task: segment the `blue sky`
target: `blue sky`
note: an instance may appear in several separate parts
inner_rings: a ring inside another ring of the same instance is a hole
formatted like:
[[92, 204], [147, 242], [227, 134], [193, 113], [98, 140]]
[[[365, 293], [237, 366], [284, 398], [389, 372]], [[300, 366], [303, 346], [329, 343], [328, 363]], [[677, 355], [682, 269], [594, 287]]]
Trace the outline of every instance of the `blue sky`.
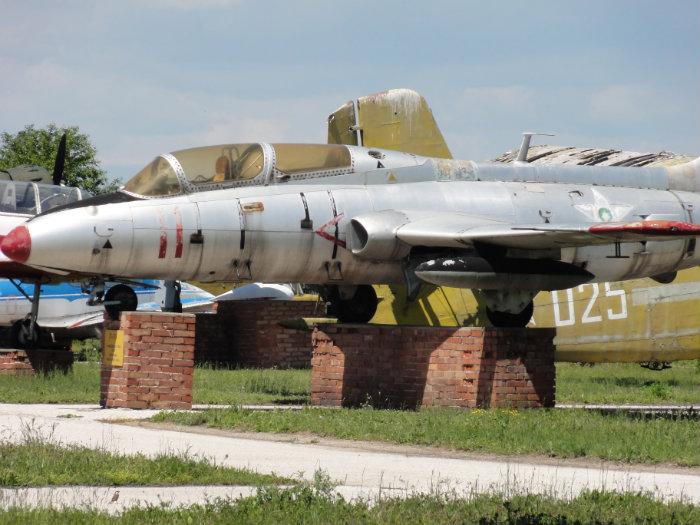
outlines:
[[91, 136], [109, 176], [127, 179], [158, 153], [196, 145], [249, 141], [324, 142], [326, 115], [350, 98], [394, 87], [414, 88], [426, 97], [455, 157], [484, 160], [517, 146], [522, 130], [556, 132], [550, 143], [615, 147], [641, 151], [666, 150], [700, 155], [700, 1], [572, 1], [557, 0], [501, 1], [271, 1], [223, 0], [19, 1], [0, 0], [0, 130], [14, 132], [29, 124], [77, 125]]

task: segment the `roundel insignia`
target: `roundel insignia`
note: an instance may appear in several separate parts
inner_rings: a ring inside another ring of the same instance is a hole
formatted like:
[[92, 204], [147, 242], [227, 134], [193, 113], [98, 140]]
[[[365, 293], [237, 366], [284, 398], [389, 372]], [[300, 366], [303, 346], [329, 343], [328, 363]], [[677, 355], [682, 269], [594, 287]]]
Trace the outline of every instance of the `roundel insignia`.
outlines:
[[601, 220], [607, 222], [613, 219], [612, 212], [607, 208], [603, 207], [598, 210], [598, 214]]

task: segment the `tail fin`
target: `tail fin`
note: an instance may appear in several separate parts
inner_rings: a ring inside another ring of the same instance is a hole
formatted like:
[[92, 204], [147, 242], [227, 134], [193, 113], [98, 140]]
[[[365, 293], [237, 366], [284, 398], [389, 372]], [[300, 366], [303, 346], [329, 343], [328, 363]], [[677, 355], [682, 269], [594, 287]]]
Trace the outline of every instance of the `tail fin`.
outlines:
[[363, 97], [348, 102], [339, 108], [328, 117], [328, 143], [357, 145], [402, 151], [431, 157], [452, 158], [450, 151], [437, 125], [430, 108], [424, 98], [417, 92], [407, 89], [394, 89]]

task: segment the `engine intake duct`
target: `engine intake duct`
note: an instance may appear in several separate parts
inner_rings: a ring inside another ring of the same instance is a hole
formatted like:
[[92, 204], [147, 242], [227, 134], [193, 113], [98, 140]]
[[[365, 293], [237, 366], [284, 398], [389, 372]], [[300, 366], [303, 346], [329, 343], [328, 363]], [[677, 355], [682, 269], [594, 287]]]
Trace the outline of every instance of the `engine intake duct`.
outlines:
[[409, 254], [410, 246], [398, 239], [396, 235], [396, 229], [409, 221], [408, 217], [400, 212], [390, 211], [368, 214], [351, 219], [348, 231], [348, 247], [354, 255], [367, 259], [380, 260], [400, 259]]
[[505, 258], [494, 260], [488, 260], [481, 257], [450, 257], [430, 260], [419, 264], [414, 273], [422, 280], [440, 286], [475, 289], [516, 289], [533, 291], [567, 289], [590, 281], [594, 276], [589, 272], [577, 266], [559, 261], [543, 259]]

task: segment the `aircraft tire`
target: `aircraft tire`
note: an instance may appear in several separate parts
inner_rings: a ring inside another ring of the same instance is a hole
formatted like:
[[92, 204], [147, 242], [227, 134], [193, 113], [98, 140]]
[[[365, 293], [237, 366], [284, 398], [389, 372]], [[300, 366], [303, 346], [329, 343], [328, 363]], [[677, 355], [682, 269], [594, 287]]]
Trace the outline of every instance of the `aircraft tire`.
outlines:
[[486, 309], [486, 313], [489, 320], [494, 327], [525, 327], [531, 319], [534, 311], [534, 305], [531, 300], [521, 313], [514, 314], [506, 312], [492, 310], [487, 307]]
[[29, 327], [29, 319], [22, 319], [24, 320], [19, 320], [14, 323], [11, 328], [11, 342], [16, 348], [27, 349], [31, 349], [36, 348], [39, 338], [39, 332], [40, 328], [36, 326], [32, 337], [32, 333]]
[[118, 304], [105, 304], [105, 310], [111, 319], [118, 320], [122, 311], [135, 311], [138, 307], [138, 299], [133, 289], [125, 284], [118, 284], [108, 289], [105, 295], [104, 299], [106, 303], [109, 302], [118, 301]]
[[357, 288], [353, 297], [349, 299], [342, 299], [336, 287], [331, 291], [329, 314], [338, 318], [339, 322], [346, 323], [365, 324], [369, 322], [376, 313], [378, 303], [378, 299], [375, 291], [373, 287], [369, 285], [360, 285]]

